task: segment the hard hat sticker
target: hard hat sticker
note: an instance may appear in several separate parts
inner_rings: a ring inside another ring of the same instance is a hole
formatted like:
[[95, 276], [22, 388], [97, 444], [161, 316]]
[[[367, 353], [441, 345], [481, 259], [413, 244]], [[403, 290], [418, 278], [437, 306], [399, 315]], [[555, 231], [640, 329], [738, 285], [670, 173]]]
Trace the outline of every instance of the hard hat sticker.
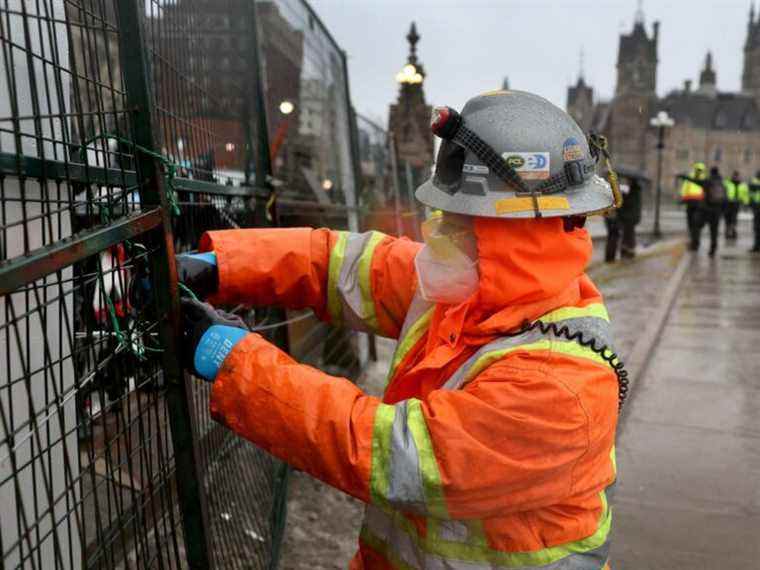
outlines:
[[582, 160], [584, 156], [583, 150], [577, 139], [573, 137], [569, 137], [571, 138], [566, 139], [563, 145], [563, 161], [569, 161]]
[[468, 164], [464, 164], [462, 168], [462, 172], [468, 174], [482, 174], [486, 175], [489, 173], [489, 169], [487, 166], [481, 165]]
[[504, 152], [502, 156], [506, 163], [519, 173], [524, 180], [537, 180], [548, 179], [550, 175], [550, 153], [546, 152]]
[[[512, 197], [498, 200], [494, 202], [494, 207], [496, 214], [501, 214], [528, 211], [534, 209], [533, 197]], [[566, 210], [570, 209], [569, 200], [563, 196], [541, 196], [537, 198], [539, 210]]]

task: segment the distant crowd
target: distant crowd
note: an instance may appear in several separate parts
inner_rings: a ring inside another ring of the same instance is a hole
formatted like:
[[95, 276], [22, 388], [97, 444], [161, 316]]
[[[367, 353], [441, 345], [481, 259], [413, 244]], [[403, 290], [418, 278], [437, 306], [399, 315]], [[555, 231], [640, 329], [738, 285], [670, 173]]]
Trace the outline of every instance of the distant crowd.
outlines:
[[681, 201], [686, 205], [687, 223], [690, 239], [689, 248], [693, 251], [699, 250], [702, 231], [705, 225], [709, 226], [710, 236], [709, 256], [713, 257], [717, 251], [720, 220], [725, 220], [725, 237], [729, 242], [738, 239], [738, 215], [742, 207], [749, 208], [753, 213], [753, 222], [754, 242], [750, 252], [760, 252], [760, 170], [749, 180], [743, 180], [739, 172], [734, 171], [730, 178], [724, 178], [717, 166], [710, 167], [709, 173], [704, 162], [693, 163], [691, 174], [678, 176], [681, 181], [680, 194]]

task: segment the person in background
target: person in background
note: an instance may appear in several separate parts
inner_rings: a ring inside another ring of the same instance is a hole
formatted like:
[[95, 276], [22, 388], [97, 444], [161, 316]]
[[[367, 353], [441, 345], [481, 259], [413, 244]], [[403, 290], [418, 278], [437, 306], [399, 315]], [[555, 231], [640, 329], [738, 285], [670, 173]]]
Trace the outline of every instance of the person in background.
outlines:
[[[696, 225], [692, 231], [690, 221], [691, 244], [690, 250], [698, 251], [703, 225], [708, 224], [710, 229], [710, 243], [709, 256], [714, 257], [717, 251], [719, 227], [720, 220], [726, 205], [726, 188], [717, 166], [713, 166], [710, 170], [709, 176], [703, 177], [695, 176], [691, 177], [681, 176], [684, 181], [684, 186], [688, 183], [701, 188], [701, 198], [698, 202], [696, 218]], [[697, 195], [692, 186], [688, 191]], [[682, 200], [684, 196], [684, 190], [682, 186]], [[692, 205], [687, 201], [687, 209]]]
[[746, 191], [746, 184], [742, 182], [738, 171], [734, 171], [730, 179], [723, 181], [726, 188], [727, 200], [724, 214], [725, 226], [725, 239], [729, 241], [735, 241], [738, 237], [737, 227], [738, 215], [741, 203], [741, 197]]
[[679, 179], [683, 180], [680, 191], [681, 202], [686, 205], [687, 225], [690, 237], [689, 249], [696, 252], [699, 248], [701, 231], [703, 224], [703, 212], [702, 204], [704, 200], [704, 192], [703, 183], [707, 177], [706, 168], [705, 164], [701, 162], [693, 163], [692, 171], [690, 176], [679, 175]]
[[615, 261], [619, 248], [621, 258], [628, 259], [635, 257], [636, 241], [635, 229], [641, 218], [642, 205], [641, 200], [641, 188], [637, 177], [621, 177], [620, 189], [623, 200], [621, 207], [607, 215], [605, 222], [608, 234], [605, 252], [605, 261], [610, 263]]
[[758, 170], [748, 186], [748, 191], [746, 195], [746, 202], [750, 207], [753, 214], [753, 226], [754, 240], [753, 247], [749, 250], [752, 252], [760, 252], [760, 170]]

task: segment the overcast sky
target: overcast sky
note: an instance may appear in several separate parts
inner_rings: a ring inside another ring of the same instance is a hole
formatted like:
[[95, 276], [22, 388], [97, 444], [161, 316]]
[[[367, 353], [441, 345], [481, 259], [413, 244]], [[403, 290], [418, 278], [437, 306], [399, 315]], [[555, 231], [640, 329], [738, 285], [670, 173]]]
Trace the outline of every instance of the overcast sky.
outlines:
[[[637, 6], [634, 0], [313, 0], [311, 4], [348, 55], [352, 98], [357, 111], [386, 123], [388, 104], [398, 96], [394, 77], [406, 60], [408, 49], [405, 37], [411, 21], [415, 21], [421, 38], [417, 52], [428, 76], [424, 86], [428, 102], [461, 108], [470, 95], [500, 87], [506, 75], [512, 88], [536, 92], [564, 108], [567, 84], [577, 81], [581, 46], [585, 53], [585, 79], [603, 99], [613, 95], [619, 33], [631, 31]], [[661, 95], [681, 85], [686, 77], [697, 80], [707, 50], [712, 49], [720, 91], [735, 91], [740, 85], [750, 0], [644, 0], [643, 6], [648, 33], [654, 20], [661, 21], [659, 52], [658, 91]]]

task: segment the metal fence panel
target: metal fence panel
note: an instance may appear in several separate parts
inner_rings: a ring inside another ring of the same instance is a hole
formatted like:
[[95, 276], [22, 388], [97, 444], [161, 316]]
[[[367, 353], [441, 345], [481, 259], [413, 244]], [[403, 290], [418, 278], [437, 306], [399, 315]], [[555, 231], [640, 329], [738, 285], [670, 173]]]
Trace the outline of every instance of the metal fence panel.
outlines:
[[[181, 374], [177, 354], [178, 316], [173, 251], [193, 249], [205, 230], [277, 224], [280, 210], [283, 222], [356, 227], [355, 188], [345, 58], [305, 3], [277, 2], [268, 7], [250, 0], [5, 0], [0, 6], [0, 425], [0, 500], [10, 515], [0, 516], [0, 550], [3, 568], [263, 568], [275, 563], [283, 525], [285, 469], [269, 456], [212, 422], [208, 412], [209, 386]], [[354, 339], [339, 330], [317, 325], [309, 315], [236, 308], [253, 327], [307, 361], [343, 374], [358, 372]], [[269, 107], [284, 97], [271, 79], [278, 64], [299, 68], [299, 91], [286, 93], [306, 125], [319, 106], [330, 122], [280, 135]], [[288, 15], [293, 39], [268, 37], [272, 26], [255, 22], [263, 13]], [[279, 188], [280, 204], [274, 209], [271, 188]], [[278, 144], [287, 160], [278, 163]]]

